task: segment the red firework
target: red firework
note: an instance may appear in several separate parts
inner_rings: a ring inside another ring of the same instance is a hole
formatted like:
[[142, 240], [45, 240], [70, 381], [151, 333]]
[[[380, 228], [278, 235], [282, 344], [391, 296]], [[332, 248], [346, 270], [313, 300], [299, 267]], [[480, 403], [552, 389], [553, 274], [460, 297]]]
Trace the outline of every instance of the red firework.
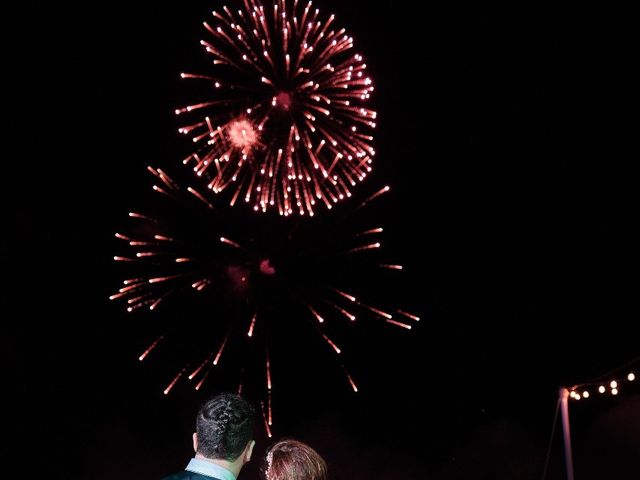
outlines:
[[282, 215], [313, 215], [318, 203], [330, 207], [351, 194], [351, 189], [370, 172], [373, 154], [371, 130], [375, 127], [376, 112], [365, 107], [373, 88], [362, 56], [353, 51], [353, 40], [344, 30], [333, 28], [334, 14], [325, 20], [309, 1], [304, 7], [296, 0], [277, 0], [268, 6], [257, 0], [244, 0], [235, 10], [225, 7], [212, 13], [213, 19], [203, 24], [211, 37], [201, 42], [213, 64], [212, 74], [183, 73], [182, 77], [206, 82], [202, 101], [175, 110], [178, 115], [187, 114], [193, 122], [180, 128], [180, 133], [190, 136], [197, 147], [183, 162], [192, 165], [197, 175], [207, 177], [209, 189], [217, 193], [229, 189], [231, 206], [242, 198], [257, 211], [265, 212], [272, 207]]
[[265, 396], [265, 425], [271, 426], [272, 366], [282, 361], [281, 348], [293, 339], [321, 343], [329, 356], [340, 364], [345, 380], [354, 392], [358, 391], [356, 381], [346, 366], [351, 336], [348, 325], [365, 330], [377, 321], [410, 331], [419, 317], [403, 309], [393, 308], [385, 297], [400, 292], [402, 265], [384, 261], [384, 230], [375, 214], [369, 215], [369, 205], [390, 191], [387, 185], [351, 206], [343, 205], [330, 215], [318, 215], [311, 220], [268, 218], [235, 209], [216, 210], [209, 200], [209, 192], [186, 185], [159, 169], [148, 168], [155, 180], [154, 195], [142, 212], [130, 212], [129, 230], [115, 235], [121, 242], [122, 254], [114, 257], [128, 273], [111, 299], [122, 302], [128, 312], [165, 311], [155, 316], [153, 340], [140, 352], [139, 360], [143, 361], [158, 349], [171, 356], [174, 371], [164, 389], [165, 395], [187, 378], [198, 391], [212, 371], [221, 383], [219, 365], [244, 365], [238, 389]]

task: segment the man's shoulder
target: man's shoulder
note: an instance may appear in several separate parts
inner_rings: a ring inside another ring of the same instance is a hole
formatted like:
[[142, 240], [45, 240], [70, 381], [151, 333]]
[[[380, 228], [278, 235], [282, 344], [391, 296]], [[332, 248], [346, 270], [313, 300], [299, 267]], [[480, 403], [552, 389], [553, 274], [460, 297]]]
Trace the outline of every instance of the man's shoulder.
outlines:
[[203, 475], [201, 474], [188, 471], [185, 470], [163, 478], [162, 480], [217, 480], [212, 477]]

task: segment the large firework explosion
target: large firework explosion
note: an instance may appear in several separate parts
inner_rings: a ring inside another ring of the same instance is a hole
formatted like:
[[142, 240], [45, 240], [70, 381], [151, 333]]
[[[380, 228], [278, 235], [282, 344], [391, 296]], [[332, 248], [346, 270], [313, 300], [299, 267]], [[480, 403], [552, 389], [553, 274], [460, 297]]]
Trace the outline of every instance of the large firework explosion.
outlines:
[[383, 228], [366, 218], [367, 206], [390, 190], [387, 186], [359, 201], [354, 198], [340, 211], [306, 220], [259, 217], [236, 209], [217, 211], [209, 201], [210, 191], [184, 186], [161, 170], [149, 168], [155, 179], [154, 198], [143, 211], [129, 213], [131, 224], [125, 232], [115, 234], [123, 243], [123, 254], [114, 258], [132, 272], [111, 299], [123, 302], [129, 312], [169, 309], [171, 315], [157, 326], [158, 336], [140, 355], [141, 362], [160, 347], [172, 350], [172, 356], [182, 362], [164, 391], [168, 394], [181, 379], [188, 378], [198, 390], [212, 371], [229, 354], [233, 364], [239, 358], [249, 365], [235, 365], [246, 374], [238, 381], [240, 390], [248, 383], [260, 383], [264, 388], [266, 428], [271, 422], [271, 374], [270, 349], [275, 337], [301, 339], [300, 332], [314, 332], [327, 355], [334, 356], [352, 389], [357, 392], [356, 383], [342, 362], [341, 330], [363, 322], [380, 321], [407, 329], [419, 318], [402, 310], [389, 308], [384, 297], [371, 302], [362, 297], [362, 286], [374, 283], [389, 285], [403, 266], [381, 261]]
[[201, 41], [211, 65], [208, 72], [182, 74], [182, 78], [198, 80], [198, 101], [175, 111], [191, 120], [178, 130], [192, 139], [197, 148], [184, 160], [199, 175], [207, 178], [209, 188], [214, 192], [230, 191], [230, 205], [244, 199], [254, 210], [264, 212], [273, 207], [282, 215], [313, 215], [319, 204], [328, 208], [351, 194], [351, 188], [364, 179], [370, 170], [374, 152], [371, 132], [375, 126], [376, 112], [365, 106], [373, 89], [363, 58], [353, 47], [353, 39], [345, 31], [334, 26], [334, 15], [324, 18], [311, 2], [303, 4], [297, 0], [276, 0], [271, 5], [255, 0], [243, 0], [233, 8], [225, 6], [213, 12], [211, 20], [204, 22], [208, 37]]

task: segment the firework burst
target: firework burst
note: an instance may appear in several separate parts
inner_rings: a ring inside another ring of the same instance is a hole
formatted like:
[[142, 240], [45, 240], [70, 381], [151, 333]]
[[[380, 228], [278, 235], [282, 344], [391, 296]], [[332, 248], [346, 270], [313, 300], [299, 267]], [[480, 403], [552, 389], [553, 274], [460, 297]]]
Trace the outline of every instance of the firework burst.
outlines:
[[233, 8], [224, 7], [212, 13], [212, 19], [204, 23], [208, 36], [201, 43], [213, 65], [210, 74], [183, 73], [182, 78], [200, 81], [200, 101], [175, 110], [177, 115], [189, 117], [190, 122], [179, 129], [180, 133], [189, 136], [198, 147], [184, 160], [198, 175], [206, 178], [210, 189], [216, 193], [229, 190], [231, 206], [244, 199], [254, 210], [265, 212], [273, 207], [282, 215], [313, 215], [318, 205], [328, 208], [351, 194], [351, 189], [370, 172], [374, 153], [372, 131], [375, 127], [376, 112], [366, 107], [373, 88], [362, 56], [354, 51], [352, 38], [342, 29], [334, 27], [334, 15], [324, 18], [311, 2], [303, 4], [297, 0], [277, 0], [268, 5], [257, 0], [245, 0]]
[[167, 394], [184, 378], [190, 379], [196, 389], [200, 389], [210, 373], [229, 356], [228, 364], [252, 362], [240, 367], [245, 373], [238, 389], [249, 383], [263, 386], [267, 424], [271, 424], [271, 401], [272, 377], [269, 351], [277, 345], [275, 338], [295, 338], [300, 342], [313, 341], [324, 345], [325, 354], [338, 360], [347, 385], [357, 392], [356, 381], [344, 366], [341, 330], [362, 322], [379, 321], [409, 330], [419, 318], [403, 310], [391, 309], [380, 300], [374, 304], [364, 300], [352, 286], [376, 283], [384, 293], [403, 266], [380, 261], [383, 228], [377, 225], [368, 226], [359, 219], [369, 203], [390, 190], [384, 187], [358, 203], [345, 215], [343, 211], [305, 221], [297, 219], [270, 219], [232, 210], [223, 213], [216, 210], [207, 198], [209, 191], [183, 186], [163, 171], [149, 168], [157, 183], [152, 188], [157, 194], [148, 211], [130, 213], [131, 226], [126, 234], [115, 235], [124, 245], [124, 254], [113, 258], [133, 272], [110, 299], [123, 302], [129, 312], [168, 309], [170, 320], [159, 327], [160, 333], [142, 350], [139, 360], [144, 360], [173, 338], [180, 346], [173, 358], [184, 358], [164, 390]]

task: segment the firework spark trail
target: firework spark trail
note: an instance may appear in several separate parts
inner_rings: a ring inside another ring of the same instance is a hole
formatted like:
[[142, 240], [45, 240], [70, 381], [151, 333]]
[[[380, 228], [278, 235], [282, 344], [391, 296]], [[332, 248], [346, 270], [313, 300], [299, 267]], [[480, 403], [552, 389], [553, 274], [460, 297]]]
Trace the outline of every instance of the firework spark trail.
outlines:
[[251, 320], [251, 323], [248, 331], [247, 334], [248, 337], [252, 337], [253, 335], [254, 330], [257, 317], [257, 314], [254, 314]]
[[264, 402], [260, 402], [262, 415], [265, 429], [266, 432], [268, 437], [271, 438], [272, 434], [270, 426], [269, 419], [265, 410]]
[[188, 377], [189, 380], [193, 380], [205, 367], [207, 364], [211, 362], [212, 355], [208, 355], [205, 359]]
[[139, 361], [143, 361], [149, 354], [152, 350], [156, 348], [160, 341], [164, 340], [164, 335], [162, 335], [151, 344], [138, 358]]
[[343, 365], [342, 367], [344, 372], [354, 392], [357, 393], [358, 391], [357, 385], [356, 384], [347, 370]]
[[270, 391], [272, 390], [271, 374], [270, 361], [268, 354], [267, 353], [266, 362], [266, 372], [267, 390]]
[[397, 312], [404, 316], [409, 318], [417, 322], [421, 319], [417, 316], [402, 310], [398, 309]]
[[163, 393], [167, 396], [174, 387], [178, 381], [184, 374], [189, 366], [185, 366], [174, 378], [170, 383], [164, 390]]
[[180, 127], [179, 132], [190, 137], [197, 149], [184, 160], [198, 175], [208, 179], [208, 186], [215, 194], [231, 188], [231, 206], [242, 196], [257, 212], [275, 208], [282, 215], [313, 215], [319, 203], [327, 208], [352, 195], [351, 189], [369, 174], [374, 154], [372, 130], [376, 127], [376, 112], [365, 106], [374, 88], [362, 56], [354, 51], [353, 39], [342, 29], [334, 28], [334, 15], [325, 20], [317, 9], [311, 9], [311, 1], [304, 6], [296, 0], [275, 0], [271, 9], [259, 0], [246, 0], [236, 9], [225, 7], [212, 13], [212, 19], [203, 23], [208, 37], [200, 43], [214, 66], [211, 74], [183, 73], [181, 77], [211, 87], [207, 98], [176, 110], [177, 115], [190, 117], [192, 122]]

